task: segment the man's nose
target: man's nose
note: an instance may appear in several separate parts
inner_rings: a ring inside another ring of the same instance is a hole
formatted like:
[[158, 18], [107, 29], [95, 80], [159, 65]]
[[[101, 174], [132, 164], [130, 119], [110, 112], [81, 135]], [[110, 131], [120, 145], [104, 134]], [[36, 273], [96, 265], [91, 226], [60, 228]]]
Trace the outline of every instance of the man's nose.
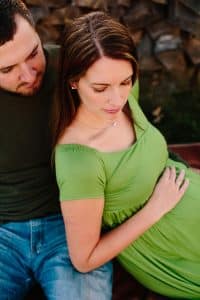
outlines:
[[35, 80], [36, 70], [35, 71], [32, 67], [25, 63], [24, 63], [20, 65], [20, 80], [24, 82], [31, 83]]

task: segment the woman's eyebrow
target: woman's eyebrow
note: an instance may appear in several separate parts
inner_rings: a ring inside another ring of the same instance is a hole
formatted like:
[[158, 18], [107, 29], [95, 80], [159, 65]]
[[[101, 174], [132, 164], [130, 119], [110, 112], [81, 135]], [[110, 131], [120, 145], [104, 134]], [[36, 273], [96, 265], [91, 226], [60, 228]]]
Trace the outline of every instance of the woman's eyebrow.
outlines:
[[[111, 84], [100, 82], [92, 82], [91, 85], [101, 85], [108, 86]], [[126, 81], [132, 78], [133, 74], [130, 75], [120, 82], [122, 82]]]

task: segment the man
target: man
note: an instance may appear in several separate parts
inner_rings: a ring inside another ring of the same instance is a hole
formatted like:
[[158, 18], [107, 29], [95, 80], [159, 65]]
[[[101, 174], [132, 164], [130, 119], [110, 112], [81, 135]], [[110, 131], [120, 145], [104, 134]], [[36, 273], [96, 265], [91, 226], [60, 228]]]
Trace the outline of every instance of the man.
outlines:
[[78, 273], [71, 264], [66, 243], [63, 221], [60, 212], [57, 188], [51, 164], [50, 134], [48, 126], [50, 109], [55, 87], [56, 75], [56, 62], [58, 54], [58, 47], [49, 47], [44, 50], [39, 37], [34, 28], [33, 21], [29, 11], [21, 0], [0, 0], [0, 300], [19, 300], [24, 298], [30, 288], [38, 281], [48, 299], [61, 300], [107, 300], [111, 299], [112, 265], [108, 264], [93, 272], [85, 274]]

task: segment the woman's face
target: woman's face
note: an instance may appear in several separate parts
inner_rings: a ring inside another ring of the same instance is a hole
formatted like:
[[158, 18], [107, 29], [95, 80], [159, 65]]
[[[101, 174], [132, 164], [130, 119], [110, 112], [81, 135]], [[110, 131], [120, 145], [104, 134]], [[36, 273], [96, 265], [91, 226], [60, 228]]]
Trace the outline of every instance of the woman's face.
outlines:
[[122, 110], [127, 101], [128, 96], [132, 86], [132, 81], [133, 69], [131, 63], [125, 60], [108, 58], [109, 57], [102, 57], [93, 64], [87, 71], [84, 76], [80, 78], [78, 82], [74, 83], [78, 93], [81, 100], [80, 108], [83, 108], [89, 112], [94, 114], [105, 119], [115, 119]]

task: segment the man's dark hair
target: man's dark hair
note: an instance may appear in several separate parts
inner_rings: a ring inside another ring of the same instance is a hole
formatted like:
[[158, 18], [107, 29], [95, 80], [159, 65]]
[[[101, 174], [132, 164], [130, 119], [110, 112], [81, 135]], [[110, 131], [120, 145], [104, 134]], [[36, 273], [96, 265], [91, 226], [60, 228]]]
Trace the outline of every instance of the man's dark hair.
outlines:
[[30, 12], [22, 0], [0, 0], [0, 45], [2, 45], [7, 42], [13, 39], [14, 34], [15, 36], [16, 30], [16, 25], [15, 18], [16, 14], [18, 14], [28, 21], [31, 26], [34, 26], [34, 22], [32, 16]]

